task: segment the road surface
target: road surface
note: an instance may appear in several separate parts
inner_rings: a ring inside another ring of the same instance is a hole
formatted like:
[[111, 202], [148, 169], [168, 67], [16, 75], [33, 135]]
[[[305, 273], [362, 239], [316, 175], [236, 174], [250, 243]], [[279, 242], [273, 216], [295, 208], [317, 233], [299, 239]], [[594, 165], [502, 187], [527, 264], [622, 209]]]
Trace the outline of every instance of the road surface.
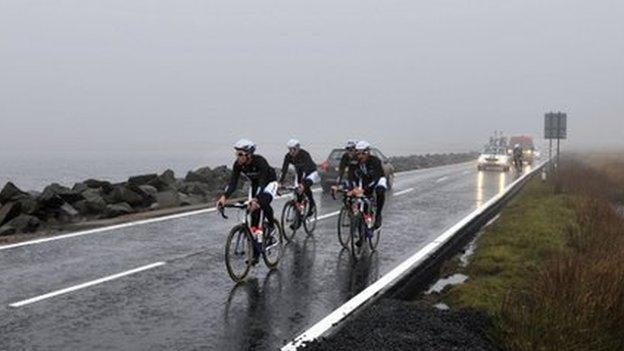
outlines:
[[[378, 251], [352, 267], [348, 252], [342, 250], [336, 236], [336, 213], [340, 203], [319, 194], [319, 215], [330, 215], [318, 223], [314, 236], [308, 238], [302, 230], [297, 233], [294, 242], [286, 246], [284, 257], [278, 270], [271, 272], [262, 264], [253, 269], [246, 283], [235, 287], [224, 268], [224, 244], [226, 235], [237, 219], [223, 220], [215, 211], [118, 229], [0, 250], [0, 349], [70, 349], [74, 350], [113, 349], [154, 350], [162, 349], [261, 350], [277, 349], [336, 308], [500, 191], [513, 180], [513, 173], [477, 172], [474, 162], [403, 173], [396, 176], [394, 194], [390, 194], [384, 214], [384, 226]], [[280, 213], [285, 199], [274, 201], [275, 213]]]

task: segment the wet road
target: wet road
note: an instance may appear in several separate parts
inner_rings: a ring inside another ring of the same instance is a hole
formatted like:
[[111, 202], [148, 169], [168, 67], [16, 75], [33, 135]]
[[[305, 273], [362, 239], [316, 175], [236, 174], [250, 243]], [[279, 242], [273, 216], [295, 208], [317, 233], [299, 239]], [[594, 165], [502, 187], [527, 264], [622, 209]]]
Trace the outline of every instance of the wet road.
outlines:
[[[500, 191], [513, 180], [512, 173], [476, 172], [476, 164], [471, 163], [403, 173], [396, 177], [394, 195], [390, 195], [384, 214], [384, 227], [378, 251], [352, 267], [348, 253], [342, 250], [336, 236], [336, 216], [319, 221], [314, 237], [308, 237], [301, 231], [296, 234], [294, 242], [286, 246], [285, 255], [278, 270], [270, 272], [261, 263], [253, 270], [247, 283], [235, 287], [224, 269], [223, 247], [228, 230], [235, 224], [236, 219], [222, 220], [215, 212], [20, 247], [0, 251], [0, 349], [115, 349], [152, 350], [157, 349], [272, 350], [278, 348], [336, 308]], [[319, 215], [333, 213], [339, 209], [339, 203], [324, 196], [319, 202]], [[276, 211], [281, 211], [285, 198], [274, 202]]]

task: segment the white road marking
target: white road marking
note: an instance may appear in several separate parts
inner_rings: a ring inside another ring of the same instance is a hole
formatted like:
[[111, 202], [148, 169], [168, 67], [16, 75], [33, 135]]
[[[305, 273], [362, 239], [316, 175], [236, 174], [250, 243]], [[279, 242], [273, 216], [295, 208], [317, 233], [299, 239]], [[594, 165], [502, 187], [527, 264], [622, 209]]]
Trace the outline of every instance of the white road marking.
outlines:
[[152, 264], [144, 266], [120, 273], [112, 275], [95, 280], [52, 292], [42, 295], [25, 300], [13, 303], [8, 306], [12, 307], [17, 308], [47, 299], [53, 297], [89, 287], [120, 278], [126, 276], [161, 266], [167, 264], [164, 262], [157, 262]]
[[442, 177], [436, 180], [436, 183], [439, 183], [448, 179], [449, 177], [447, 176], [443, 176], [445, 177]]
[[[42, 243], [92, 234], [100, 233], [136, 226], [160, 222], [208, 213], [215, 212], [217, 208], [213, 207], [210, 208], [181, 213], [148, 219], [114, 225], [71, 233], [28, 241], [0, 246], [0, 251], [5, 250]], [[288, 194], [275, 197], [279, 199], [289, 196]], [[319, 188], [320, 189], [314, 189], [313, 192], [319, 192], [323, 190]]]
[[303, 344], [318, 338], [331, 328], [353, 312], [368, 300], [379, 294], [390, 284], [406, 274], [413, 268], [417, 266], [433, 254], [463, 227], [485, 211], [488, 208], [497, 202], [520, 182], [534, 172], [541, 168], [542, 164], [533, 171], [525, 174], [512, 183], [507, 186], [504, 190], [493, 197], [482, 206], [477, 209], [444, 232], [435, 239], [389, 272], [341, 306], [298, 336], [293, 341], [282, 347], [281, 351], [294, 351]]
[[413, 191], [415, 189], [413, 188], [410, 188], [394, 193], [393, 196], [400, 196], [408, 193]]
[[333, 212], [323, 215], [317, 217], [317, 221], [323, 220], [331, 217], [336, 216], [340, 213], [340, 211], [337, 211]]

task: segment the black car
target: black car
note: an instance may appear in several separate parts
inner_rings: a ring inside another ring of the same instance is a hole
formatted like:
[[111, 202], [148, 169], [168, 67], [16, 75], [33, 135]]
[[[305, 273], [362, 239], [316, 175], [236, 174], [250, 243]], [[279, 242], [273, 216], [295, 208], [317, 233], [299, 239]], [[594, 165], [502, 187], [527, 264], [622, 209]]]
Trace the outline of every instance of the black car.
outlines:
[[[324, 192], [329, 192], [331, 187], [332, 186], [337, 184], [339, 166], [341, 158], [346, 151], [342, 148], [338, 148], [332, 150], [326, 160], [319, 166], [319, 172], [321, 179], [321, 184]], [[371, 148], [371, 154], [377, 157], [382, 161], [384, 172], [388, 182], [388, 188], [391, 189], [394, 181], [394, 166], [389, 161], [387, 157], [377, 148]]]

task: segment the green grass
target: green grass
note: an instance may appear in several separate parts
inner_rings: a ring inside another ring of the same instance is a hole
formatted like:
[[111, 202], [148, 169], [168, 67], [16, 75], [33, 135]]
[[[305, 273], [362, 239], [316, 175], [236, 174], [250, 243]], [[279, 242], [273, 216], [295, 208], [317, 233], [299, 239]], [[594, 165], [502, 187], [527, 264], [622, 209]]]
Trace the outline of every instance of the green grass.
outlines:
[[456, 307], [469, 307], [483, 309], [493, 315], [498, 315], [505, 295], [512, 288], [523, 289], [545, 262], [555, 253], [566, 251], [566, 228], [573, 224], [574, 212], [571, 206], [572, 197], [564, 194], [554, 195], [552, 184], [536, 179], [530, 181], [516, 198], [512, 200], [502, 212], [499, 219], [487, 228], [477, 241], [477, 248], [464, 272], [470, 279], [464, 284], [452, 287], [445, 296], [446, 303]]
[[624, 167], [609, 175], [603, 170], [588, 165], [577, 159], [566, 159], [560, 166], [558, 174], [545, 184], [537, 179], [530, 181], [517, 197], [502, 212], [499, 220], [485, 229], [477, 241], [477, 247], [466, 268], [455, 267], [470, 277], [465, 284], [452, 287], [440, 296], [435, 296], [453, 307], [483, 309], [492, 317], [493, 323], [490, 334], [501, 349], [525, 351], [542, 350], [624, 350], [624, 241], [624, 220], [613, 205], [621, 202], [613, 193], [622, 190], [616, 179], [624, 179]]

